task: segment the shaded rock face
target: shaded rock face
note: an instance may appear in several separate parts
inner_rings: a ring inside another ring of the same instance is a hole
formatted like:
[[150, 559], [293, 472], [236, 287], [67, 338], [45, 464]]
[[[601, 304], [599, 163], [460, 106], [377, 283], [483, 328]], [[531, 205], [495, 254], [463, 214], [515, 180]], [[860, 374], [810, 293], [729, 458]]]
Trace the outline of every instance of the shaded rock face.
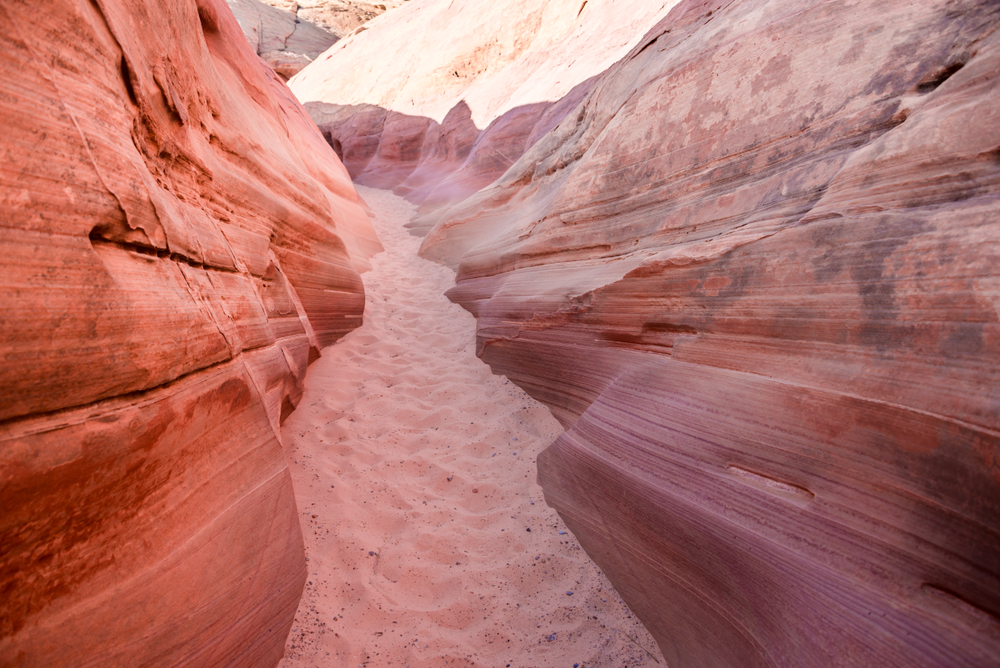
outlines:
[[421, 236], [437, 222], [436, 209], [463, 200], [489, 185], [505, 172], [522, 153], [562, 119], [585, 95], [593, 82], [590, 78], [557, 103], [538, 103], [509, 110], [481, 131], [473, 123], [469, 107], [464, 101], [457, 104], [440, 124], [429, 118], [401, 114], [370, 105], [341, 106], [315, 102], [307, 103], [306, 108], [358, 184], [391, 190], [420, 205], [424, 214], [406, 225]]
[[[424, 214], [465, 198], [493, 182], [584, 98], [596, 76], [623, 55], [676, 1], [617, 0], [590, 4], [578, 0], [456, 3], [445, 0], [432, 0], [401, 7], [367, 25], [367, 31], [344, 40], [290, 82], [290, 86], [333, 144], [342, 147], [345, 163], [356, 182], [393, 191], [420, 205]], [[423, 232], [438, 221], [432, 214], [414, 224], [413, 228]]]
[[285, 81], [296, 74], [337, 41], [336, 35], [308, 21], [301, 20], [292, 12], [273, 7], [258, 0], [226, 0], [244, 34], [257, 54], [275, 70]]
[[380, 248], [346, 172], [288, 90], [252, 53], [222, 0], [151, 2], [60, 0], [41, 13], [32, 3], [7, 2], [0, 11], [3, 69], [19, 73], [0, 82], [4, 161], [0, 176], [0, 292], [5, 306], [0, 351], [0, 660], [3, 666], [263, 666], [277, 664], [305, 579], [304, 554], [291, 483], [277, 435], [279, 422], [298, 401], [306, 365], [326, 346], [361, 322], [364, 298], [359, 272]]
[[671, 666], [984, 666], [1000, 662], [1000, 170], [1000, 7], [990, 2], [813, 3], [749, 0], [730, 3], [693, 0], [678, 5], [627, 57], [599, 77], [586, 99], [525, 153], [496, 183], [445, 211], [423, 242], [422, 255], [459, 268], [452, 296], [478, 316], [481, 357], [550, 407], [569, 430], [539, 457], [539, 478], [547, 497], [654, 635]]

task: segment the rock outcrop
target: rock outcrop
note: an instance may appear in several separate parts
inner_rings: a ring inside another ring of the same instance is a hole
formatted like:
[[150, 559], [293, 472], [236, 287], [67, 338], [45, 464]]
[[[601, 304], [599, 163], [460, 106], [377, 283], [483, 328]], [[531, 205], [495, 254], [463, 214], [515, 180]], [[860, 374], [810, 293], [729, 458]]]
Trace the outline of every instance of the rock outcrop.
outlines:
[[263, 0], [266, 4], [292, 12], [300, 19], [320, 26], [340, 38], [345, 37], [357, 31], [363, 31], [367, 28], [365, 24], [387, 11], [402, 5], [409, 0]]
[[336, 42], [339, 38], [334, 34], [308, 21], [300, 20], [295, 13], [270, 6], [259, 0], [226, 0], [244, 34], [257, 54], [283, 78], [287, 80], [296, 74]]
[[320, 349], [360, 323], [365, 299], [358, 272], [380, 247], [346, 172], [290, 92], [253, 54], [223, 0], [178, 1], [58, 0], [40, 11], [36, 3], [11, 1], [0, 6], [0, 60], [7, 75], [0, 84], [3, 162], [0, 168], [0, 292], [4, 306], [0, 359], [0, 666], [269, 666], [278, 661], [305, 579], [301, 530], [276, 428], [300, 396], [303, 373]]
[[[603, 2], [520, 0], [508, 3], [454, 3], [449, 0], [434, 0], [402, 6], [370, 23], [366, 32], [342, 41], [288, 83], [331, 142], [339, 151], [354, 180], [361, 184], [390, 189], [421, 205], [423, 214], [468, 197], [501, 176], [526, 149], [557, 124], [588, 92], [595, 76], [624, 55], [675, 2], [635, 0]], [[414, 225], [424, 231], [437, 221], [431, 215]]]
[[568, 429], [539, 459], [539, 478], [546, 496], [657, 639], [670, 666], [985, 666], [1000, 663], [1000, 58], [1000, 5], [982, 0], [861, 3], [803, 3], [796, 0], [685, 0], [596, 82], [583, 102], [527, 151], [496, 183], [444, 212], [423, 243], [423, 255], [459, 268], [452, 296], [478, 316], [481, 357], [550, 407]]

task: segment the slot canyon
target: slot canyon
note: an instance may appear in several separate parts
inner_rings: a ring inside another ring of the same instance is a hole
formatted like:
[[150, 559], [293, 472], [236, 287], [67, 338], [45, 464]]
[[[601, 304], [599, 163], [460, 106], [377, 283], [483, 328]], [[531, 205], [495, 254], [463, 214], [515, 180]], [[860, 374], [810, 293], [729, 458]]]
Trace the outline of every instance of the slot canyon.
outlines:
[[0, 151], [0, 357], [0, 668], [652, 667], [688, 668], [987, 667], [1000, 665], [1000, 11], [996, 0], [228, 0], [3, 0], [0, 4]]

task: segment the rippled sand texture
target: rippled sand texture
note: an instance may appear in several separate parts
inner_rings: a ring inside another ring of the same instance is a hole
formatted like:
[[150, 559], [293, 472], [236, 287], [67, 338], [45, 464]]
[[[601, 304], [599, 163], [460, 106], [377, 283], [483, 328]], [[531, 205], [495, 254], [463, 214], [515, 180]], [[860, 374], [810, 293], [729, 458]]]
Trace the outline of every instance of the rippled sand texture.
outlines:
[[305, 535], [309, 578], [281, 666], [539, 666], [655, 666], [659, 655], [654, 643], [542, 497], [536, 481], [535, 456], [562, 431], [547, 409], [501, 376], [495, 376], [475, 355], [475, 322], [471, 315], [442, 295], [454, 283], [453, 271], [417, 257], [418, 240], [402, 228], [412, 215], [412, 205], [386, 191], [358, 189], [375, 212], [376, 229], [387, 251], [373, 258], [373, 270], [363, 276], [367, 293], [365, 324], [328, 349], [307, 372], [305, 397], [282, 429]]

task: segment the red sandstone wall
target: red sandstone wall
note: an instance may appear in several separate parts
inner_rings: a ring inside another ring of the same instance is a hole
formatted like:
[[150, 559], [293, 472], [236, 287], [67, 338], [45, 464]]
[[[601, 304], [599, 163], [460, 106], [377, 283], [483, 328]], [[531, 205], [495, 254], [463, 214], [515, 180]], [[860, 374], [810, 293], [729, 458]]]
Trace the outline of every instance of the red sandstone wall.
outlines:
[[478, 315], [481, 357], [550, 406], [569, 430], [539, 457], [539, 478], [547, 497], [654, 635], [671, 666], [985, 666], [1000, 663], [1000, 87], [1000, 12], [993, 2], [798, 2], [794, 0], [688, 0], [678, 5], [627, 57], [600, 77], [584, 102], [491, 186], [450, 209], [424, 240], [423, 255], [459, 268], [452, 297]]
[[305, 577], [300, 528], [277, 430], [280, 419], [297, 403], [306, 366], [327, 345], [360, 323], [365, 298], [358, 272], [380, 247], [345, 171], [290, 93], [255, 57], [223, 0], [154, 2], [59, 0], [53, 3], [5, 2], [0, 9], [0, 124], [0, 292], [4, 308], [0, 346], [0, 666], [274, 666], [281, 655]]

